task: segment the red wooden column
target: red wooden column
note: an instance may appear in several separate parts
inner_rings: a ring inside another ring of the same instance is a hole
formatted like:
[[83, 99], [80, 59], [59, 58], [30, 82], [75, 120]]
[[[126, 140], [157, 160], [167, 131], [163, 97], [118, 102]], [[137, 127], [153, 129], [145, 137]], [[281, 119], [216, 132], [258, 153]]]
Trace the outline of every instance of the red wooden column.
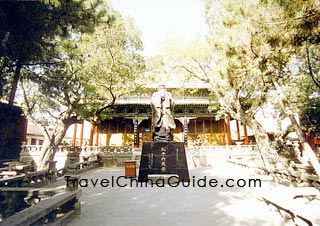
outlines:
[[105, 146], [109, 146], [109, 143], [108, 134], [109, 133], [105, 134], [106, 139]]
[[221, 132], [221, 143], [222, 145], [226, 145], [226, 141], [225, 136], [226, 135], [225, 132], [225, 121], [224, 120], [220, 120]]
[[93, 139], [95, 126], [92, 124], [91, 123], [90, 135], [89, 142], [89, 146], [93, 146]]
[[83, 141], [84, 127], [84, 121], [82, 121], [80, 129], [80, 136], [79, 145], [82, 146], [83, 145]]
[[94, 131], [95, 139], [95, 141], [94, 146], [98, 146], [99, 142], [99, 131], [98, 126], [95, 126], [95, 131], [94, 129], [95, 133]]
[[306, 140], [309, 144], [312, 149], [316, 155], [318, 155], [317, 150], [317, 145], [316, 147], [317, 139], [314, 132], [310, 131], [311, 132], [304, 132], [304, 137], [305, 135]]
[[249, 141], [247, 133], [247, 129], [246, 124], [243, 124], [244, 134], [244, 144], [247, 145], [249, 144]]
[[76, 144], [77, 129], [77, 123], [75, 123], [74, 126], [73, 134], [72, 141], [72, 146], [75, 146]]
[[241, 139], [240, 129], [239, 125], [239, 121], [237, 119], [236, 121], [237, 135], [237, 140], [240, 141]]
[[228, 119], [230, 118], [226, 119], [226, 125], [227, 135], [228, 141], [228, 145], [231, 145], [232, 144], [231, 137], [231, 132], [230, 123], [230, 119]]

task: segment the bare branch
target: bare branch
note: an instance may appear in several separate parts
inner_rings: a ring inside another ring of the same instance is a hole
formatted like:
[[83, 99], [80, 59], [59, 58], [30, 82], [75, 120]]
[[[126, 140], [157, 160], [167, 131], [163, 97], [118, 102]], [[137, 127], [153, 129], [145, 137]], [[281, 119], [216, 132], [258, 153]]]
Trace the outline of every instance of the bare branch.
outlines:
[[309, 14], [304, 16], [297, 17], [290, 20], [281, 21], [273, 22], [267, 22], [264, 24], [271, 25], [275, 25], [286, 24], [290, 22], [297, 21], [295, 20], [300, 20], [315, 16], [319, 15], [315, 13], [311, 13], [313, 14]]
[[44, 65], [57, 65], [60, 63], [54, 62], [39, 62], [35, 63], [24, 63], [23, 66], [29, 66]]
[[209, 83], [210, 80], [207, 78], [203, 78], [199, 76], [199, 75], [188, 68], [186, 66], [183, 65], [179, 66], [179, 67], [185, 70], [191, 75], [202, 81], [206, 83]]
[[314, 74], [313, 72], [311, 63], [310, 58], [308, 45], [308, 41], [306, 41], [306, 48], [307, 62], [309, 70], [309, 74], [317, 87], [320, 88], [320, 83], [317, 78]]
[[114, 93], [112, 88], [112, 84], [110, 83], [111, 84], [107, 87], [108, 86], [105, 86], [106, 88], [109, 92], [112, 98], [111, 102], [108, 103], [108, 104], [96, 111], [96, 116], [99, 117], [99, 116], [102, 112], [103, 111], [106, 109], [111, 107], [114, 106], [115, 102], [117, 98], [117, 97]]
[[260, 55], [255, 52], [257, 51], [255, 51], [253, 46], [255, 46], [253, 44], [254, 34], [251, 33], [250, 48], [252, 52], [255, 56], [256, 57], [258, 58], [259, 56]]
[[50, 135], [50, 134], [46, 127], [42, 124], [42, 122], [38, 120], [32, 115], [32, 111], [35, 106], [35, 103], [31, 106], [26, 93], [25, 89], [23, 85], [23, 79], [20, 79], [20, 86], [23, 92], [23, 95], [24, 101], [27, 107], [27, 112], [26, 110], [27, 116], [28, 116], [35, 122], [39, 125], [40, 125], [46, 137], [47, 136], [49, 139]]
[[207, 72], [205, 69], [205, 65], [204, 67], [196, 58], [192, 57], [192, 59], [196, 62], [203, 73], [207, 81], [209, 82], [209, 80]]

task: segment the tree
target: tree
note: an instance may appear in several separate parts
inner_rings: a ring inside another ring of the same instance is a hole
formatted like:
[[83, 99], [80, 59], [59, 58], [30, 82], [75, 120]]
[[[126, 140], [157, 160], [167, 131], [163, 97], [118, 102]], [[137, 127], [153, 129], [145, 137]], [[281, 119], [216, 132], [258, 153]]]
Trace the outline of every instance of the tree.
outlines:
[[[304, 64], [300, 64], [298, 60], [303, 60], [302, 53], [302, 49], [298, 47], [300, 38], [299, 31], [303, 26], [303, 24], [307, 24], [309, 31], [301, 37], [312, 40], [318, 36], [311, 33], [314, 28], [312, 24], [317, 26], [318, 22], [309, 23], [319, 16], [318, 10], [313, 11], [313, 6], [318, 4], [312, 1], [305, 3], [297, 2], [292, 3], [280, 1], [270, 2], [266, 1], [261, 5], [267, 10], [274, 9], [267, 19], [270, 21], [260, 21], [256, 27], [260, 32], [257, 38], [253, 40], [253, 45], [259, 50], [254, 52], [256, 58], [261, 60], [261, 64], [262, 70], [267, 72], [274, 90], [278, 94], [275, 99], [279, 105], [279, 109], [290, 119], [292, 126], [297, 134], [304, 151], [318, 175], [320, 175], [320, 165], [310, 146], [306, 140], [303, 132], [295, 116], [299, 115], [301, 107], [299, 103], [304, 100], [310, 101], [311, 100], [302, 96], [304, 95], [290, 96], [290, 89], [297, 90], [297, 94], [301, 93], [307, 96], [311, 96], [309, 90], [301, 89], [301, 83], [306, 81], [305, 76], [306, 76]], [[312, 80], [317, 84], [316, 79], [310, 67], [310, 57], [308, 53], [306, 61]], [[261, 41], [267, 44], [264, 48], [268, 51], [261, 51]], [[300, 69], [298, 74], [296, 69]]]
[[[290, 89], [298, 90], [300, 94], [306, 94], [306, 90], [297, 88], [297, 84], [301, 84], [304, 74], [297, 76], [297, 70], [303, 67], [299, 67], [299, 58], [301, 58], [301, 50], [294, 43], [297, 31], [293, 28], [296, 20], [295, 13], [284, 14], [284, 9], [275, 3], [266, 1], [262, 2], [252, 1], [225, 1], [221, 2], [215, 1], [207, 1], [207, 18], [213, 34], [211, 41], [214, 54], [214, 61], [219, 69], [213, 69], [211, 73], [205, 73], [200, 79], [210, 81], [212, 73], [217, 80], [213, 90], [218, 99], [220, 104], [231, 116], [244, 122], [253, 128], [260, 149], [264, 155], [268, 156], [272, 150], [273, 155], [277, 155], [274, 151], [266, 134], [255, 119], [255, 112], [267, 102], [271, 102], [273, 97], [274, 101], [282, 112], [289, 117], [302, 145], [309, 155], [313, 165], [319, 175], [319, 168], [309, 146], [305, 140], [300, 127], [295, 118], [295, 114], [300, 107], [297, 103], [302, 100], [302, 95], [293, 98], [288, 96]], [[301, 17], [307, 18], [308, 14]]]
[[320, 5], [319, 1], [315, 0], [303, 1], [300, 0], [296, 1], [274, 1], [272, 4], [281, 8], [282, 16], [278, 18], [278, 20], [273, 22], [274, 25], [279, 25], [286, 28], [285, 30], [290, 32], [292, 34], [289, 38], [292, 45], [296, 48], [301, 50], [300, 56], [303, 61], [304, 72], [310, 76], [316, 86], [320, 89], [320, 83], [319, 64], [317, 63], [319, 60], [319, 51], [320, 34], [319, 30], [320, 20]]
[[[194, 43], [186, 50], [182, 52], [178, 58], [183, 60], [176, 60], [177, 65], [190, 75], [192, 79], [197, 78], [205, 87], [209, 87], [211, 92], [219, 106], [217, 118], [223, 118], [230, 117], [238, 120], [251, 127], [263, 156], [274, 163], [278, 161], [279, 157], [277, 151], [272, 147], [267, 133], [258, 121], [255, 116], [257, 112], [266, 102], [270, 85], [270, 81], [266, 72], [261, 69], [259, 59], [256, 59], [252, 49], [252, 32], [253, 34], [251, 19], [257, 7], [256, 3], [245, 1], [216, 1], [209, 1], [207, 7], [207, 19], [211, 32], [207, 38], [207, 42], [202, 42]], [[267, 168], [269, 164], [265, 161]]]
[[81, 51], [86, 61], [83, 66], [84, 71], [91, 79], [90, 84], [87, 85], [88, 90], [95, 90], [96, 94], [95, 98], [87, 98], [82, 104], [82, 111], [86, 112], [87, 118], [89, 118], [97, 123], [102, 120], [108, 117], [108, 112], [112, 107], [117, 99], [131, 94], [138, 91], [144, 83], [141, 80], [143, 70], [145, 67], [144, 59], [141, 55], [142, 43], [140, 39], [140, 35], [130, 18], [124, 19], [114, 11], [114, 16], [118, 19], [110, 26], [107, 24], [101, 24], [93, 35], [85, 35], [81, 38], [86, 44]]
[[104, 10], [98, 10], [102, 1], [91, 2], [83, 0], [72, 0], [70, 1], [6, 1], [0, 3], [0, 40], [2, 44], [0, 47], [0, 73], [1, 77], [0, 84], [1, 91], [0, 94], [5, 95], [8, 91], [8, 101], [9, 105], [13, 105], [21, 70], [30, 65], [46, 65], [54, 63], [55, 54], [54, 50], [56, 45], [55, 37], [59, 36], [64, 37], [69, 37], [74, 29], [81, 32], [88, 31], [92, 31], [94, 25], [98, 22], [100, 17], [104, 14]]
[[141, 43], [137, 33], [136, 33], [132, 24], [128, 23], [119, 15], [110, 9], [109, 13], [114, 19], [112, 24], [105, 22], [95, 29], [94, 33], [88, 34], [75, 33], [67, 39], [65, 38], [59, 40], [60, 45], [56, 47], [59, 54], [55, 61], [55, 65], [45, 65], [29, 67], [29, 71], [25, 73], [23, 79], [28, 79], [28, 83], [22, 83], [22, 87], [25, 99], [25, 106], [29, 116], [41, 127], [45, 135], [45, 140], [41, 155], [40, 169], [46, 166], [46, 160], [52, 160], [59, 145], [63, 138], [69, 126], [81, 119], [87, 119], [94, 123], [98, 123], [100, 118], [94, 115], [102, 111], [105, 104], [113, 105], [116, 99], [130, 91], [134, 91], [135, 86], [135, 79], [138, 73], [140, 73], [143, 67], [143, 60], [139, 54]]
[[[212, 95], [210, 109], [216, 111], [216, 120], [230, 118], [237, 119], [250, 126], [253, 130], [263, 156], [276, 162], [279, 158], [277, 154], [271, 147], [268, 135], [264, 129], [255, 118], [255, 114], [258, 110], [265, 102], [267, 94], [265, 87], [263, 90], [263, 78], [259, 76], [258, 62], [253, 60], [252, 54], [250, 48], [250, 34], [248, 37], [247, 30], [250, 26], [240, 21], [233, 27], [223, 27], [224, 17], [220, 17], [212, 24], [217, 25], [216, 29], [212, 28], [214, 33], [214, 37], [207, 37], [207, 40], [198, 39], [182, 45], [182, 41], [173, 39], [166, 41], [165, 53], [162, 57], [165, 67], [160, 65], [163, 71], [169, 70], [168, 74], [172, 74], [189, 84], [198, 84], [198, 87], [207, 87]], [[239, 34], [244, 40], [239, 41], [233, 34]], [[253, 74], [251, 78], [247, 78], [249, 74]]]
[[319, 96], [312, 96], [311, 99], [305, 107], [305, 108], [302, 109], [301, 114], [301, 124], [304, 131], [313, 131], [318, 132], [320, 128], [320, 105]]
[[84, 88], [83, 88], [86, 77], [81, 72], [79, 66], [81, 66], [82, 62], [81, 56], [77, 53], [77, 49], [73, 43], [66, 40], [60, 48], [60, 52], [61, 56], [60, 60], [56, 60], [56, 64], [53, 66], [41, 67], [29, 67], [30, 71], [23, 73], [23, 77], [21, 77], [21, 89], [23, 90], [24, 102], [27, 116], [38, 125], [39, 125], [45, 137], [44, 144], [38, 165], [41, 170], [45, 165], [47, 160], [53, 159], [57, 147], [62, 141], [69, 126], [79, 121], [78, 117], [74, 113], [81, 99], [85, 97]]

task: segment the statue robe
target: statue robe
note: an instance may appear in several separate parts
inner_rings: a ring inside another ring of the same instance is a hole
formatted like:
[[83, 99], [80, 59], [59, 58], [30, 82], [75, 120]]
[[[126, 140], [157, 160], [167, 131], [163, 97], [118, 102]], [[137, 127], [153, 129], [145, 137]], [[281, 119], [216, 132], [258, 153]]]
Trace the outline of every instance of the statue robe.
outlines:
[[152, 96], [151, 102], [152, 112], [152, 124], [154, 128], [154, 131], [164, 131], [168, 133], [175, 129], [176, 127], [174, 120], [173, 113], [174, 104], [171, 93], [169, 92], [165, 92], [164, 94], [158, 91], [159, 92], [155, 92]]

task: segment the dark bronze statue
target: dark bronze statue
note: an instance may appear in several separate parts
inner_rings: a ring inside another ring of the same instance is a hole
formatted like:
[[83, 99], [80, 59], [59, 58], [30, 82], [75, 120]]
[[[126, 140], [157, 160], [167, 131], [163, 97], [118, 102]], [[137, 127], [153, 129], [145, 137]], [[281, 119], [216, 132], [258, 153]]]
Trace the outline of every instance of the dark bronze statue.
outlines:
[[174, 104], [171, 93], [167, 91], [164, 85], [160, 85], [159, 88], [157, 92], [153, 93], [151, 101], [152, 113], [153, 137], [153, 141], [172, 141], [173, 137], [172, 133], [173, 131], [176, 127], [174, 120], [173, 113]]
[[184, 142], [173, 142], [173, 131], [176, 127], [174, 120], [173, 113], [174, 104], [171, 93], [167, 91], [164, 85], [160, 85], [157, 92], [153, 93], [151, 101], [152, 115], [152, 132], [153, 141], [143, 143], [140, 163], [138, 181], [141, 182], [147, 182], [150, 180], [149, 176], [153, 174], [165, 174], [169, 175], [171, 174], [176, 175], [180, 182], [186, 182], [190, 181], [185, 150]]

